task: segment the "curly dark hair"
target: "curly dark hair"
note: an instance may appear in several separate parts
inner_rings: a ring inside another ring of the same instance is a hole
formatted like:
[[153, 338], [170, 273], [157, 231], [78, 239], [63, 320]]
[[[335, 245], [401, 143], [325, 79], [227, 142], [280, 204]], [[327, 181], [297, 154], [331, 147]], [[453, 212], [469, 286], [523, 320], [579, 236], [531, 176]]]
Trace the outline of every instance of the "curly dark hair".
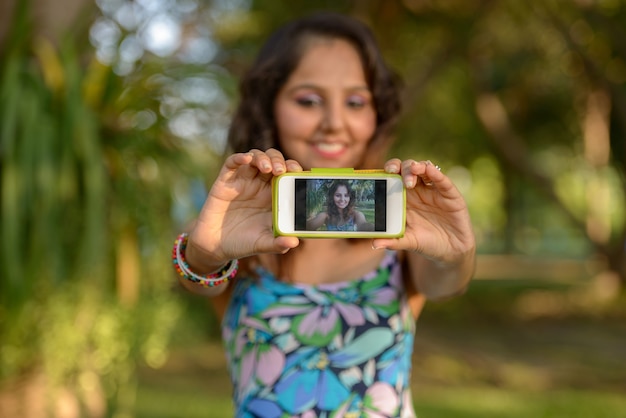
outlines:
[[[349, 220], [354, 214], [354, 206], [356, 202], [356, 196], [354, 190], [347, 181], [341, 180], [337, 180], [328, 188], [327, 199], [327, 211], [329, 218], [326, 224], [335, 225], [339, 225]], [[349, 195], [350, 199], [349, 203], [343, 212], [334, 204], [334, 196], [336, 192], [341, 186], [345, 187]]]
[[386, 65], [372, 32], [365, 24], [351, 17], [335, 13], [320, 12], [290, 22], [273, 33], [262, 48], [252, 66], [240, 81], [240, 103], [235, 112], [228, 135], [228, 142], [232, 152], [245, 152], [253, 148], [264, 150], [271, 148], [280, 149], [274, 115], [274, 101], [279, 91], [296, 68], [306, 48], [307, 42], [313, 38], [343, 39], [354, 45], [361, 58], [367, 83], [372, 93], [377, 117], [376, 131], [368, 146], [371, 154], [386, 151], [392, 130], [399, 115], [401, 107], [399, 90], [401, 82], [397, 74]]

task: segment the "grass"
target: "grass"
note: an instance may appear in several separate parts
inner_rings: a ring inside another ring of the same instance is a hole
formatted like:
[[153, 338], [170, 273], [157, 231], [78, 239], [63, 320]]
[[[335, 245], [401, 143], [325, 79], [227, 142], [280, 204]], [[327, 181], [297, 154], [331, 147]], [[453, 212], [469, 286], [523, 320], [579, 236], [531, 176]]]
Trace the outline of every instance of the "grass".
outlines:
[[[564, 390], [540, 392], [504, 389], [489, 387], [460, 387], [456, 388], [438, 388], [415, 393], [414, 398], [415, 408], [419, 418], [504, 418], [614, 418], [626, 417], [626, 401], [622, 394], [583, 390]], [[175, 388], [156, 387], [150, 383], [145, 383], [139, 388], [137, 418], [170, 418], [175, 417], [198, 418], [223, 418], [232, 416], [232, 408], [229, 396], [215, 393], [210, 394], [201, 388], [191, 385]]]
[[221, 345], [217, 342], [198, 341], [194, 344], [184, 347], [178, 347], [172, 354], [168, 362], [162, 369], [156, 370], [145, 368], [141, 369], [139, 375], [139, 385], [137, 395], [137, 403], [136, 418], [205, 418], [209, 417], [224, 418], [233, 416], [229, 378], [225, 366], [224, 357]]
[[433, 390], [414, 396], [415, 408], [420, 418], [436, 417], [455, 418], [499, 418], [503, 417], [512, 418], [603, 418], [626, 417], [626, 401], [622, 395], [594, 391], [572, 390], [564, 390], [541, 392], [518, 390], [502, 389], [487, 387], [463, 387]]
[[[626, 325], [623, 300], [609, 306], [581, 300], [578, 296], [584, 289], [578, 285], [550, 284], [539, 281], [476, 281], [465, 296], [441, 303], [429, 303], [418, 322], [414, 356], [413, 385], [415, 408], [420, 418], [519, 418], [583, 418], [626, 417], [626, 367], [624, 349], [626, 345]], [[225, 367], [221, 343], [187, 322], [188, 327], [179, 329], [178, 342], [165, 366], [158, 370], [141, 368], [139, 377], [136, 418], [195, 417], [211, 417], [222, 418], [232, 416], [230, 385]], [[195, 303], [187, 317], [200, 317], [205, 307]], [[532, 309], [533, 304], [545, 304], [550, 301], [550, 309]]]

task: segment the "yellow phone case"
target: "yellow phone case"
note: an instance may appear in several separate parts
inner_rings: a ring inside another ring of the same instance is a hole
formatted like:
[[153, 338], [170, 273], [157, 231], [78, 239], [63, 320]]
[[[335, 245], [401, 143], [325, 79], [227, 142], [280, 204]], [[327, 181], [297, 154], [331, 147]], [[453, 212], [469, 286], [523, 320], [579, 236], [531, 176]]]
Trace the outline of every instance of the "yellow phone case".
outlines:
[[287, 176], [294, 176], [340, 178], [348, 179], [358, 177], [386, 178], [391, 177], [396, 177], [400, 178], [400, 175], [388, 173], [383, 170], [374, 169], [362, 170], [356, 170], [352, 168], [312, 168], [311, 171], [285, 173], [272, 179], [272, 203], [274, 236], [295, 236], [303, 238], [399, 238], [403, 236], [405, 231], [406, 213], [406, 191], [404, 187], [402, 189], [402, 230], [397, 234], [386, 234], [378, 232], [373, 232], [369, 234], [365, 232], [359, 232], [358, 236], [353, 233], [342, 231], [329, 231], [322, 234], [316, 233], [311, 233], [306, 231], [288, 232], [280, 231], [278, 227], [278, 191], [276, 186], [280, 178]]

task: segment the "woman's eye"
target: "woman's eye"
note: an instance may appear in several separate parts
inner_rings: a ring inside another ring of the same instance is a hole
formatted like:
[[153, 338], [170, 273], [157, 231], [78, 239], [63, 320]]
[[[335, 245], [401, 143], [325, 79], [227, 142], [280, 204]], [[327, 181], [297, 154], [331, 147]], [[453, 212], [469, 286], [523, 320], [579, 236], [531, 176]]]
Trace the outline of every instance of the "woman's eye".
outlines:
[[302, 96], [304, 97], [300, 97], [296, 98], [296, 103], [297, 103], [302, 106], [307, 107], [311, 107], [319, 105], [323, 102], [322, 101], [321, 97], [317, 96]]
[[365, 98], [358, 96], [352, 96], [348, 98], [347, 103], [349, 107], [354, 108], [360, 108], [364, 107], [367, 103], [367, 101]]

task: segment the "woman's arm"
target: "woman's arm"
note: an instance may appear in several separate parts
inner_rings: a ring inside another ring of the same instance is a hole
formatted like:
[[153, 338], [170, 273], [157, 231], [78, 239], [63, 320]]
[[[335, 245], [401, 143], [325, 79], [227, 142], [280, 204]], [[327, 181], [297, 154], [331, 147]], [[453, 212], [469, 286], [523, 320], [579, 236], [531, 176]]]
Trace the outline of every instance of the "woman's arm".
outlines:
[[475, 270], [475, 252], [472, 248], [467, 253], [458, 255], [457, 260], [452, 263], [447, 263], [429, 259], [421, 254], [414, 252], [409, 252], [406, 254], [408, 271], [407, 273], [418, 291], [423, 294], [430, 300], [438, 300], [445, 299], [462, 294], [467, 288]]
[[306, 225], [306, 229], [309, 231], [313, 231], [318, 230], [321, 226], [325, 224], [325, 223], [328, 218], [328, 214], [325, 212], [320, 212], [320, 213], [313, 217], [307, 220]]
[[[288, 171], [302, 171], [301, 166], [294, 160], [286, 160], [279, 151], [271, 149], [265, 152], [253, 150], [247, 153], [234, 154], [226, 159], [195, 222], [190, 230], [184, 256], [190, 270], [201, 277], [215, 272], [231, 260], [266, 253], [285, 253], [300, 244], [297, 237], [275, 237], [273, 233], [271, 205], [271, 182], [273, 177]], [[226, 283], [206, 288], [179, 276], [182, 287], [194, 293], [209, 296], [220, 294], [227, 287]]]
[[374, 225], [371, 223], [367, 222], [365, 216], [362, 212], [354, 210], [354, 214], [356, 229], [358, 231], [374, 231]]
[[387, 248], [404, 251], [407, 258], [408, 275], [418, 291], [430, 299], [440, 299], [456, 295], [465, 290], [474, 273], [476, 244], [467, 206], [462, 196], [451, 180], [429, 161], [418, 162], [411, 160], [402, 161], [394, 159], [387, 162], [385, 167], [388, 172], [402, 174], [406, 189], [406, 227], [404, 237], [397, 239], [378, 239], [373, 241], [374, 248]]

